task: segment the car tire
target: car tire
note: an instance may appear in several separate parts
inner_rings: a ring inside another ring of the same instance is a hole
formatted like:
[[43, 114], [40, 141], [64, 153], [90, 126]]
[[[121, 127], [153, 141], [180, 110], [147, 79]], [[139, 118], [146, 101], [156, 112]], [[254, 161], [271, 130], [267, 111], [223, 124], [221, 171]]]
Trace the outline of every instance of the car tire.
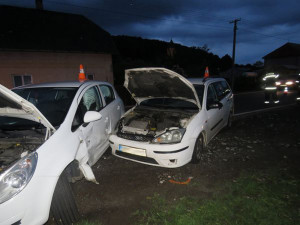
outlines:
[[53, 196], [51, 206], [51, 213], [53, 217], [56, 224], [59, 225], [71, 225], [78, 221], [80, 217], [78, 210], [73, 193], [70, 183], [68, 182], [66, 170], [60, 176], [56, 185], [56, 187]]
[[196, 164], [200, 162], [202, 158], [202, 154], [203, 154], [205, 150], [205, 146], [204, 139], [202, 134], [200, 134], [198, 138], [196, 140], [193, 153], [191, 162], [192, 164]]
[[229, 128], [233, 127], [232, 126], [233, 113], [234, 112], [230, 111], [228, 118], [226, 127]]

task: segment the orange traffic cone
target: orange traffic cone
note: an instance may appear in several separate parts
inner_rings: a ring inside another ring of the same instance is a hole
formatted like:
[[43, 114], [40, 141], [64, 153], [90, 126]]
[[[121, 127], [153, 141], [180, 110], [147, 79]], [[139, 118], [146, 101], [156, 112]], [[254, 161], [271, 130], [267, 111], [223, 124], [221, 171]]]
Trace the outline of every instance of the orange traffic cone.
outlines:
[[204, 78], [208, 78], [209, 76], [209, 70], [207, 66], [205, 70]]
[[86, 79], [84, 71], [83, 66], [84, 65], [80, 64], [80, 70], [78, 78], [79, 81], [82, 82], [86, 81], [88, 79]]

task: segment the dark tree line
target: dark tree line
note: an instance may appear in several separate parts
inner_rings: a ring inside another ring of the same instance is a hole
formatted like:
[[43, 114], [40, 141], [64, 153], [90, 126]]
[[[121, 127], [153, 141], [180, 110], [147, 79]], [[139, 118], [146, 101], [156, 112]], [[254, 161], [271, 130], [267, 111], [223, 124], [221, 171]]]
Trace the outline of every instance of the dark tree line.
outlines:
[[121, 36], [112, 36], [118, 50], [118, 54], [113, 55], [113, 61], [115, 82], [116, 86], [122, 84], [124, 80], [124, 70], [129, 68], [150, 67], [164, 67], [175, 71], [187, 77], [202, 77], [206, 66], [208, 66], [211, 75], [216, 75], [231, 68], [232, 64], [231, 56], [226, 55], [221, 58], [213, 53], [209, 52], [207, 45], [203, 45], [203, 47], [189, 47], [178, 44], [177, 43], [145, 39], [139, 37]]

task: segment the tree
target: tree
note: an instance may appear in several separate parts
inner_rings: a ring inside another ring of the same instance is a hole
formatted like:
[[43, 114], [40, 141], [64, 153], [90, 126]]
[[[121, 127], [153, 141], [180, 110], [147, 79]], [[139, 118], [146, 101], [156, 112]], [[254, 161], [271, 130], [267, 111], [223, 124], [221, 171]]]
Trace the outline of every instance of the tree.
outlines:
[[225, 71], [231, 68], [232, 66], [232, 58], [227, 54], [221, 58], [220, 63], [220, 67], [221, 71]]
[[265, 65], [264, 64], [262, 61], [256, 61], [253, 65], [253, 66], [261, 68]]
[[198, 49], [200, 49], [206, 52], [209, 52], [210, 49], [209, 49], [207, 44], [204, 44], [203, 46]]

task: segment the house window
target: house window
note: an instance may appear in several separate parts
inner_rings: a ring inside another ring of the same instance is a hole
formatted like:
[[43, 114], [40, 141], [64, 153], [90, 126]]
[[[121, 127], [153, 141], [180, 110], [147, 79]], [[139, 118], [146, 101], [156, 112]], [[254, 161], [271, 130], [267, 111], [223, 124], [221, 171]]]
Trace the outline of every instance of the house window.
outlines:
[[94, 74], [88, 74], [87, 76], [88, 80], [94, 80]]
[[14, 87], [22, 86], [23, 85], [32, 84], [32, 76], [30, 75], [13, 75], [12, 78], [13, 76], [13, 81]]

